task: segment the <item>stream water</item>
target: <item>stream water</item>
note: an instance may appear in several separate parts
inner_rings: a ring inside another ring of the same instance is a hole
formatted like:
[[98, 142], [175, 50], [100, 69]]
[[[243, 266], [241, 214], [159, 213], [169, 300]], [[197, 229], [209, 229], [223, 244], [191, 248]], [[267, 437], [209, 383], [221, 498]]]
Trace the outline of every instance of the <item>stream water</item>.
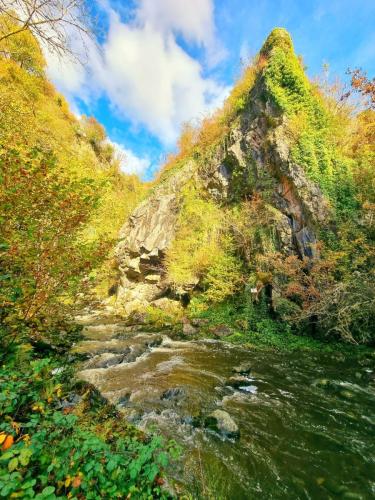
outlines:
[[[172, 471], [176, 479], [191, 491], [195, 498], [232, 499], [320, 499], [329, 498], [360, 499], [375, 498], [375, 359], [370, 357], [346, 358], [343, 354], [302, 353], [283, 353], [245, 349], [217, 341], [173, 341], [165, 334], [133, 332], [123, 325], [108, 320], [104, 323], [98, 318], [83, 318], [85, 339], [74, 349], [89, 356], [78, 375], [96, 386], [108, 400], [118, 405], [125, 417], [143, 429], [156, 428], [167, 437], [175, 439], [184, 449], [180, 465]], [[208, 429], [204, 426], [205, 417], [217, 409], [224, 410], [239, 427], [239, 437]], [[250, 365], [239, 374], [232, 371], [245, 362]]]

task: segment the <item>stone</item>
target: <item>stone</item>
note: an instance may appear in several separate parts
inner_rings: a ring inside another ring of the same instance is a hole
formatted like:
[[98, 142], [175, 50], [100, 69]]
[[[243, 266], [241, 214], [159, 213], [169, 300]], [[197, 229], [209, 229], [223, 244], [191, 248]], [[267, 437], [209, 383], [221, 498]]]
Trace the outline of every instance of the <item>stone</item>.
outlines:
[[93, 358], [85, 364], [85, 369], [102, 368], [108, 368], [122, 363], [126, 361], [127, 355], [131, 352], [130, 348], [126, 348], [123, 353], [118, 354], [108, 353], [106, 352], [98, 355]]
[[51, 372], [52, 375], [57, 375], [63, 373], [65, 369], [65, 367], [56, 367], [58, 368], [54, 368]]
[[160, 282], [161, 278], [161, 276], [157, 274], [150, 274], [145, 276], [145, 281], [149, 283], [156, 283]]
[[213, 326], [210, 330], [213, 334], [214, 335], [219, 338], [221, 337], [225, 337], [231, 335], [233, 332], [231, 328], [226, 325], [222, 324], [222, 325]]
[[175, 399], [173, 400], [180, 399], [184, 396], [185, 396], [185, 390], [182, 388], [176, 387], [178, 388], [171, 388], [164, 391], [161, 397], [162, 400], [170, 400]]
[[71, 409], [78, 405], [82, 400], [82, 396], [81, 396], [77, 394], [73, 393], [59, 403], [59, 408], [64, 410], [67, 409]]
[[239, 429], [237, 425], [232, 418], [228, 413], [222, 410], [217, 409], [206, 417], [204, 424], [206, 428], [213, 430], [226, 437], [235, 438], [239, 438]]
[[242, 386], [247, 386], [245, 385], [249, 383], [249, 381], [248, 377], [240, 375], [237, 376], [231, 377], [230, 377], [227, 382], [227, 385], [232, 386], [230, 387], [238, 388]]
[[194, 318], [192, 319], [191, 320], [191, 324], [196, 327], [201, 327], [205, 325], [209, 324], [209, 320], [206, 318]]
[[130, 393], [124, 394], [126, 395], [121, 396], [117, 402], [117, 407], [118, 405], [121, 409], [129, 404], [131, 394]]
[[233, 368], [233, 372], [240, 374], [247, 374], [251, 372], [252, 366], [251, 362], [243, 362], [238, 366]]
[[197, 333], [197, 329], [189, 323], [183, 323], [183, 329], [182, 327], [183, 334], [188, 335], [192, 335], [196, 333]]
[[129, 317], [127, 320], [127, 325], [130, 326], [138, 325], [142, 325], [146, 324], [147, 316], [145, 313], [142, 313], [138, 311], [134, 311]]

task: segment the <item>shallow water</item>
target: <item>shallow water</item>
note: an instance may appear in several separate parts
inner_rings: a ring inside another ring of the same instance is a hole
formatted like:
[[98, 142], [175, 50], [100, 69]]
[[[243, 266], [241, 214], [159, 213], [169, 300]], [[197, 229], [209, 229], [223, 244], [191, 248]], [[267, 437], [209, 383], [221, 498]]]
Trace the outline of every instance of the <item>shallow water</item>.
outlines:
[[[171, 473], [197, 497], [221, 499], [285, 498], [289, 499], [320, 498], [366, 499], [375, 497], [375, 397], [374, 358], [347, 359], [342, 354], [280, 353], [245, 349], [216, 341], [173, 342], [166, 334], [130, 333], [122, 325], [96, 324], [85, 329], [86, 340], [75, 347], [77, 351], [88, 354], [89, 358], [84, 364], [80, 377], [96, 385], [103, 395], [118, 406], [127, 418], [143, 429], [157, 428], [165, 435], [176, 440], [184, 449], [182, 463]], [[207, 429], [202, 424], [206, 416], [216, 409], [225, 410], [239, 426], [239, 439], [231, 439]], [[246, 361], [251, 363], [251, 371], [237, 388], [232, 386], [233, 368]]]

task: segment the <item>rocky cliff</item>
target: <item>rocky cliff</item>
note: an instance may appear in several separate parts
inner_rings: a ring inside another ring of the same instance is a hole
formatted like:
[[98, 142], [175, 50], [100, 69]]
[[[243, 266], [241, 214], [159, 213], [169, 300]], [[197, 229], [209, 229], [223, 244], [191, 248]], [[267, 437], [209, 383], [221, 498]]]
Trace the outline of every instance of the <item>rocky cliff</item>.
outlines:
[[[257, 73], [254, 84], [248, 89], [244, 99], [245, 104], [230, 124], [222, 140], [216, 145], [212, 154], [204, 162], [196, 160], [193, 155], [179, 168], [155, 186], [149, 196], [133, 213], [123, 227], [116, 253], [121, 274], [118, 301], [128, 312], [141, 309], [147, 305], [172, 294], [171, 285], [165, 272], [164, 257], [174, 238], [177, 218], [180, 208], [180, 191], [193, 178], [197, 179], [207, 195], [220, 206], [231, 204], [234, 199], [250, 199], [254, 193], [266, 193], [275, 214], [274, 225], [276, 246], [280, 252], [311, 258], [316, 256], [317, 230], [329, 216], [329, 204], [320, 187], [306, 174], [306, 166], [295, 161], [291, 152], [289, 118], [270, 91], [266, 73], [268, 63], [284, 45], [290, 50], [291, 42], [288, 34], [283, 30], [275, 30], [269, 37], [260, 53], [263, 63]], [[192, 285], [186, 292], [191, 293]]]

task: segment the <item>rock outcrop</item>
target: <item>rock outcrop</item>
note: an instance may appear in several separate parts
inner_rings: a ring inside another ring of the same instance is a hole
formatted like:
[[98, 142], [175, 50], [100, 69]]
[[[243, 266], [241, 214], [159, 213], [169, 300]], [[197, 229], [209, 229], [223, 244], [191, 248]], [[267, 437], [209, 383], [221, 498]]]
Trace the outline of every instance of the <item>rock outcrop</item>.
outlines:
[[302, 257], [315, 258], [316, 230], [329, 215], [329, 207], [320, 187], [308, 178], [302, 165], [296, 164], [292, 159], [287, 117], [275, 104], [267, 91], [264, 79], [261, 74], [247, 96], [245, 108], [233, 123], [227, 136], [214, 155], [212, 160], [202, 168], [191, 159], [182, 167], [157, 186], [149, 196], [133, 213], [122, 229], [120, 242], [116, 252], [121, 274], [118, 299], [127, 313], [143, 307], [168, 294], [170, 286], [165, 276], [163, 262], [166, 250], [173, 240], [179, 207], [179, 192], [191, 177], [196, 175], [208, 194], [219, 203], [226, 203], [237, 191], [245, 198], [255, 191], [260, 192], [267, 190], [276, 218], [275, 228], [279, 250], [285, 254], [296, 254]]
[[169, 177], [152, 192], [134, 211], [122, 229], [120, 235], [120, 241], [116, 250], [116, 254], [121, 275], [121, 280], [118, 292], [118, 300], [127, 314], [142, 309], [151, 302], [161, 298], [166, 292], [169, 285], [165, 281], [163, 262], [166, 250], [174, 238], [176, 219], [178, 212], [178, 196], [183, 186], [191, 176], [193, 171], [189, 162], [185, 167]]

